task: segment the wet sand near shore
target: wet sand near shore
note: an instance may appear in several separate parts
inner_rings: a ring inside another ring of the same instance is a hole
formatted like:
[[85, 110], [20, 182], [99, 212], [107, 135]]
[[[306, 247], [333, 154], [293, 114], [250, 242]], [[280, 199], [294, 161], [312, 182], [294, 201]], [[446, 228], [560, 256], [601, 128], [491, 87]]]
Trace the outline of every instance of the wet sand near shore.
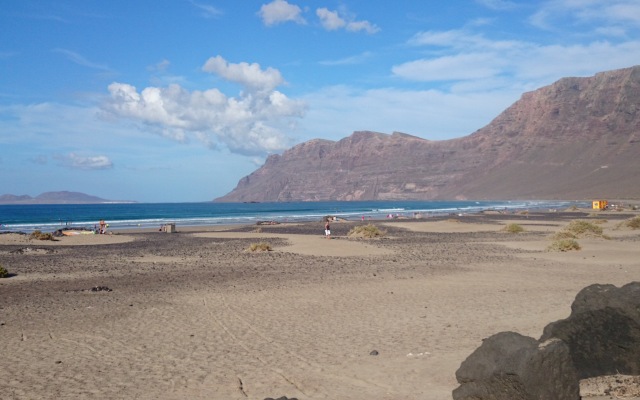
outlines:
[[[0, 264], [15, 276], [0, 280], [0, 335], [2, 339], [0, 398], [17, 399], [83, 398], [194, 399], [260, 399], [286, 396], [301, 399], [450, 399], [458, 365], [490, 335], [507, 330], [538, 338], [547, 323], [568, 317], [572, 301], [580, 289], [594, 283], [622, 284], [640, 280], [640, 230], [616, 229], [620, 222], [636, 214], [629, 212], [605, 212], [593, 217], [589, 211], [517, 214], [482, 214], [413, 220], [370, 221], [388, 232], [381, 240], [348, 240], [347, 231], [362, 221], [332, 222], [332, 240], [324, 239], [323, 222], [252, 226], [181, 228], [174, 234], [152, 231], [123, 231], [108, 235], [82, 235], [61, 238], [55, 242], [30, 240], [25, 236], [0, 234]], [[582, 251], [548, 253], [549, 236], [574, 219], [606, 219], [601, 225], [612, 239], [579, 239]], [[274, 251], [253, 253], [246, 249], [255, 242], [267, 242]], [[503, 232], [506, 223], [518, 223], [526, 230], [518, 235]]]

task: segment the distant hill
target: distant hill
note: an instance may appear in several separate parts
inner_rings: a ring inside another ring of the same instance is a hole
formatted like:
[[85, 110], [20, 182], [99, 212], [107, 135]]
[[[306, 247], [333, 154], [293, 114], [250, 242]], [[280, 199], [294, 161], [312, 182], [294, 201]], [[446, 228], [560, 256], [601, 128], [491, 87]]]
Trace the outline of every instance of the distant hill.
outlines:
[[60, 191], [58, 192], [46, 192], [34, 197], [26, 195], [16, 195], [8, 194], [0, 195], [0, 204], [97, 204], [102, 203], [125, 202], [121, 201], [108, 200], [78, 192]]
[[490, 124], [466, 137], [442, 141], [431, 141], [401, 133], [356, 132], [340, 141], [313, 140], [297, 145], [280, 155], [271, 155], [262, 167], [242, 179], [234, 190], [215, 201], [282, 201], [430, 199], [541, 199], [640, 198], [640, 65], [630, 68], [599, 73], [588, 78], [564, 78], [550, 85], [528, 93], [494, 119]]

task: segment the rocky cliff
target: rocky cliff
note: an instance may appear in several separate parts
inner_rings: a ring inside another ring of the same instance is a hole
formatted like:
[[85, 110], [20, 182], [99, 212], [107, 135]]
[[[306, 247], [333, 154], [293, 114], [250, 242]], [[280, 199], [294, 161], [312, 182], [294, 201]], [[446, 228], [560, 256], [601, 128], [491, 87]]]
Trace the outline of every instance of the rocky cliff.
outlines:
[[466, 137], [443, 141], [431, 141], [397, 132], [390, 135], [372, 132], [356, 132], [341, 141], [313, 140], [298, 145], [279, 155], [271, 155], [262, 167], [240, 181], [234, 190], [215, 201], [285, 201], [429, 199], [548, 199], [640, 198], [640, 66], [601, 73], [588, 78], [564, 78], [549, 86], [527, 93], [485, 127]]

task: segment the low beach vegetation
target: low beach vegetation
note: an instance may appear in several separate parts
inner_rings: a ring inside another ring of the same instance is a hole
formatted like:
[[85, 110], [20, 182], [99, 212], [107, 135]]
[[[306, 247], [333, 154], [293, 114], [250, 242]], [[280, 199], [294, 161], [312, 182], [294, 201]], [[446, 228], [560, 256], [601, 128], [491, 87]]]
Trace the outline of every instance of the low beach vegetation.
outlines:
[[30, 239], [43, 240], [51, 240], [51, 241], [55, 240], [53, 234], [51, 233], [44, 233], [39, 230], [36, 230], [30, 234]]
[[353, 228], [348, 232], [347, 236], [350, 238], [366, 238], [366, 239], [382, 237], [387, 233], [376, 226], [372, 224], [368, 224], [364, 225], [357, 226]]
[[1, 265], [0, 266], [0, 278], [5, 278], [9, 276], [9, 272]]
[[635, 216], [637, 217], [632, 218], [626, 222], [627, 226], [633, 229], [640, 229], [640, 216]]
[[564, 252], [574, 250], [580, 250], [581, 248], [578, 242], [574, 239], [562, 239], [553, 241], [547, 249], [549, 251], [557, 251]]
[[267, 243], [265, 242], [261, 242], [259, 243], [255, 243], [251, 244], [248, 250], [248, 251], [253, 252], [259, 252], [257, 251], [263, 252], [272, 251], [272, 247]]
[[520, 225], [516, 223], [509, 223], [511, 224], [507, 224], [502, 230], [508, 233], [516, 234], [520, 233], [524, 231], [524, 228]]
[[563, 230], [555, 234], [553, 238], [556, 240], [570, 239], [585, 238], [600, 238], [609, 239], [609, 237], [602, 232], [604, 232], [603, 228], [591, 222], [579, 220], [573, 220]]
[[636, 229], [640, 229], [640, 216], [636, 216], [636, 217], [631, 218], [619, 224], [618, 228], [629, 228], [634, 230]]

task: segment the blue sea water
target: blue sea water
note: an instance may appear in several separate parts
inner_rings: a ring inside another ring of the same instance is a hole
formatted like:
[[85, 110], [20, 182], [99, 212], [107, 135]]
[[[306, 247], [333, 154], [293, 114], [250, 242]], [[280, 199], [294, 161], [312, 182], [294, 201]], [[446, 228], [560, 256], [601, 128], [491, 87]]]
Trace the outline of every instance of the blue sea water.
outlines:
[[13, 231], [30, 232], [34, 230], [49, 232], [65, 227], [93, 228], [102, 218], [108, 223], [110, 229], [153, 228], [168, 223], [175, 223], [180, 226], [224, 225], [231, 224], [252, 224], [259, 221], [272, 220], [280, 222], [305, 221], [320, 221], [324, 216], [333, 215], [348, 219], [357, 220], [363, 217], [375, 219], [382, 218], [390, 214], [410, 217], [417, 213], [427, 215], [443, 215], [453, 213], [472, 213], [484, 210], [508, 210], [562, 208], [576, 203], [565, 201], [375, 201], [347, 202], [330, 201], [322, 202], [233, 203], [124, 203], [90, 204], [16, 205], [0, 205], [0, 222], [2, 231]]

